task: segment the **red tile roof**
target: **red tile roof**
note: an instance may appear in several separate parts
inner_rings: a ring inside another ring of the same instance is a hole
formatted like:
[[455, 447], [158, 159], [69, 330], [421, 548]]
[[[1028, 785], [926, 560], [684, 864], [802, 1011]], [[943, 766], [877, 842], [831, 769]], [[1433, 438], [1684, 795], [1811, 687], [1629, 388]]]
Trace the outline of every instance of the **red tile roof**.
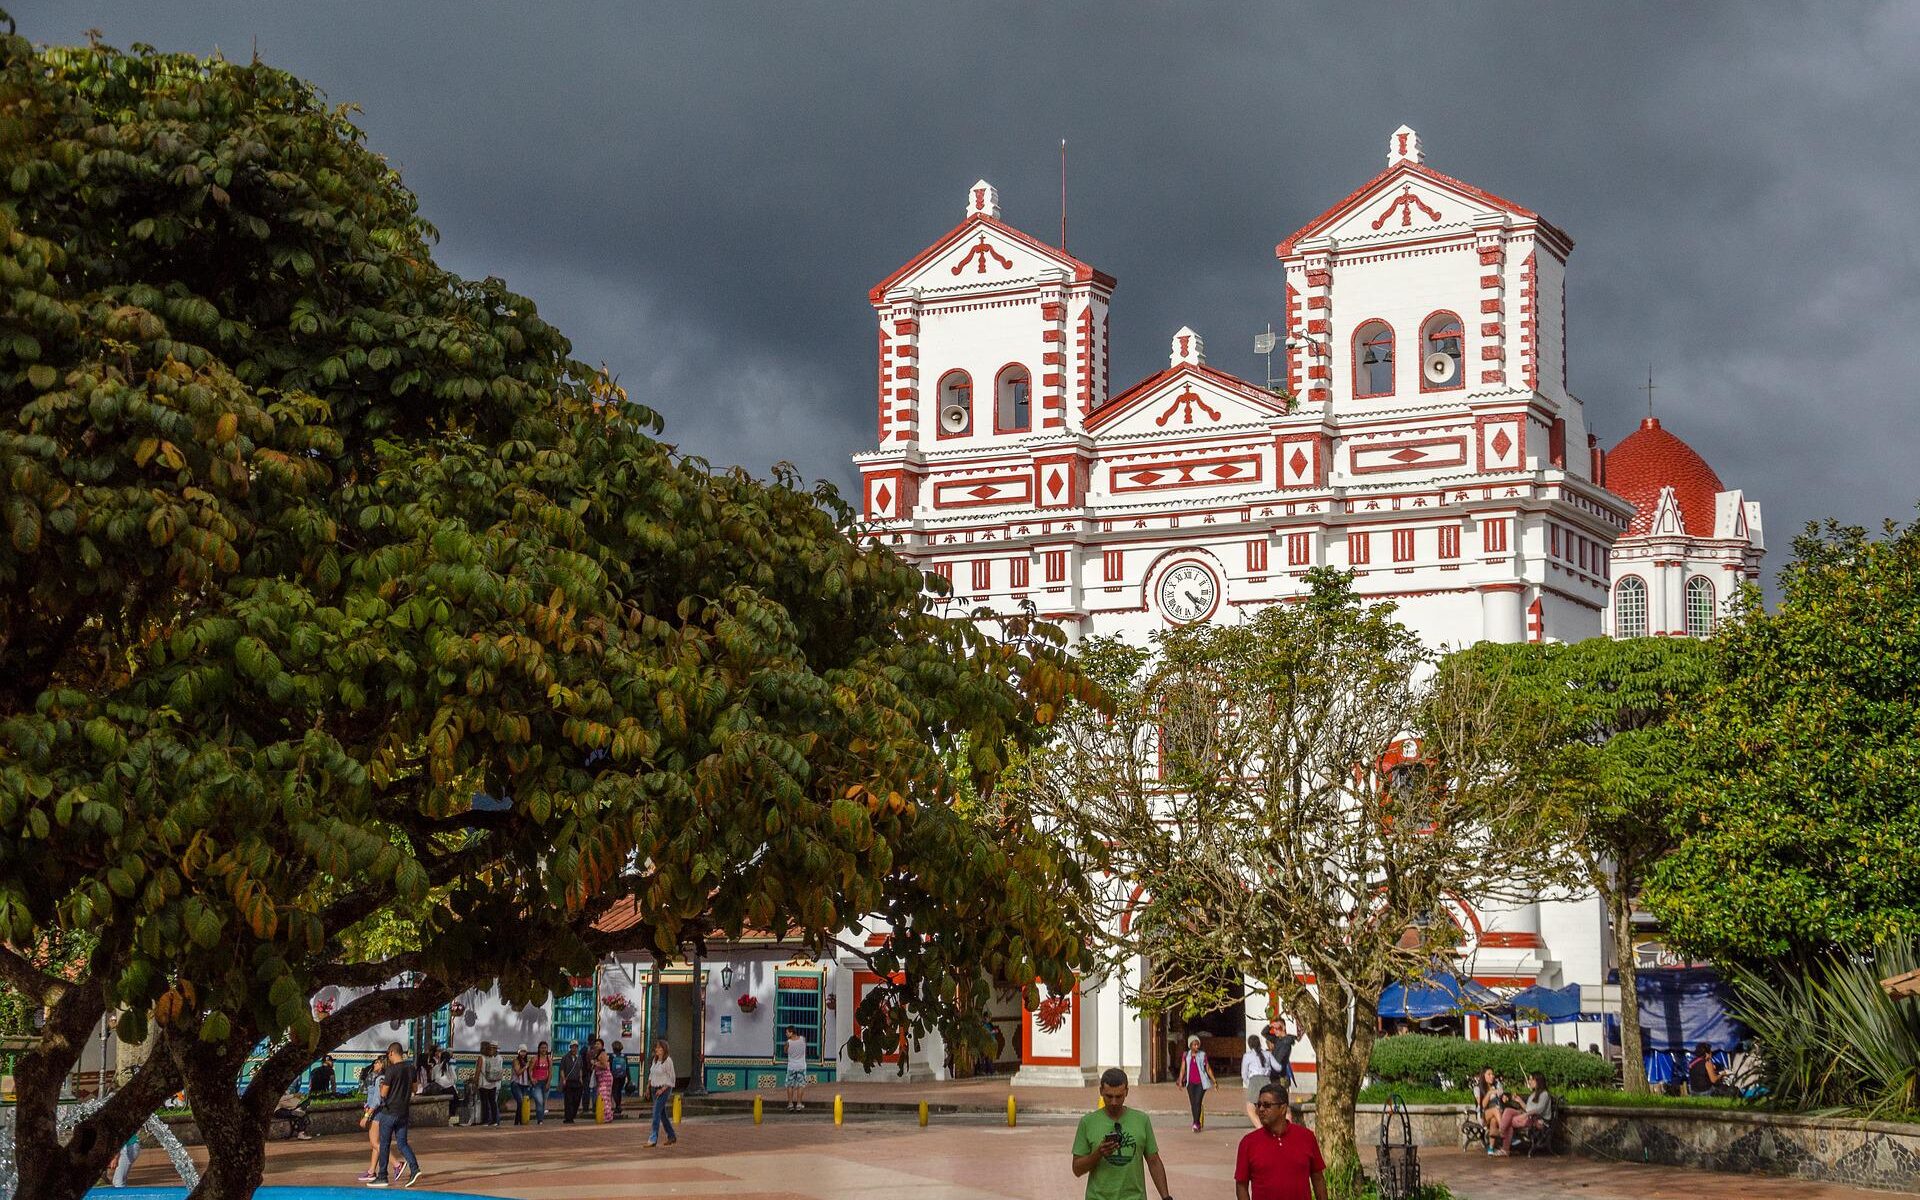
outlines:
[[1674, 487], [1685, 531], [1694, 537], [1712, 537], [1715, 531], [1716, 495], [1726, 489], [1712, 467], [1680, 438], [1664, 429], [1657, 418], [1650, 416], [1606, 455], [1607, 488], [1633, 503], [1637, 511], [1628, 530], [1629, 537], [1649, 532], [1662, 487]]

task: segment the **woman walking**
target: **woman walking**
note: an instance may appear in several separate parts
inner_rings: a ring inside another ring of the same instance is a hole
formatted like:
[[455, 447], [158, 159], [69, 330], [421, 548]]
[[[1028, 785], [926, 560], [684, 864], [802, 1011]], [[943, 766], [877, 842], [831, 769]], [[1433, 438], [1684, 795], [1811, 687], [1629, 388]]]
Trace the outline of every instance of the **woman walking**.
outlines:
[[670, 1116], [671, 1099], [677, 1079], [677, 1073], [665, 1039], [654, 1042], [652, 1059], [649, 1064], [647, 1081], [652, 1104], [652, 1127], [647, 1147], [657, 1146], [663, 1127], [668, 1147], [676, 1143], [677, 1137]]
[[1282, 1076], [1278, 1066], [1258, 1035], [1250, 1035], [1247, 1039], [1247, 1050], [1242, 1059], [1241, 1071], [1248, 1115], [1254, 1128], [1262, 1127], [1256, 1106], [1259, 1101], [1261, 1089], [1271, 1083], [1281, 1083]]
[[1197, 1133], [1201, 1131], [1204, 1121], [1204, 1099], [1206, 1092], [1214, 1086], [1215, 1081], [1207, 1055], [1201, 1049], [1201, 1039], [1196, 1035], [1190, 1035], [1187, 1042], [1188, 1048], [1183, 1058], [1179, 1074], [1180, 1081], [1187, 1091], [1192, 1115], [1192, 1130]]
[[379, 1157], [379, 1127], [376, 1118], [382, 1102], [380, 1083], [386, 1060], [382, 1058], [374, 1061], [361, 1075], [362, 1087], [364, 1091], [363, 1114], [359, 1123], [367, 1130], [370, 1149], [370, 1157], [366, 1171], [357, 1178], [359, 1182], [370, 1183], [378, 1179], [377, 1168]]

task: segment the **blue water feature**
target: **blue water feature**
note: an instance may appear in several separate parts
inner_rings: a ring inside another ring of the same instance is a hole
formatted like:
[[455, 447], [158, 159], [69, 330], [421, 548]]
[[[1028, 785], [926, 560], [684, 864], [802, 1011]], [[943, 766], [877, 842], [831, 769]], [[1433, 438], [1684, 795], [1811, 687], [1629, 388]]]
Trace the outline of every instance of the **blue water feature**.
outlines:
[[[345, 1200], [350, 1196], [367, 1196], [367, 1187], [263, 1187], [253, 1191], [253, 1200]], [[86, 1200], [186, 1200], [186, 1187], [97, 1187], [86, 1193]], [[499, 1196], [477, 1196], [472, 1192], [418, 1192], [435, 1200], [499, 1200]]]

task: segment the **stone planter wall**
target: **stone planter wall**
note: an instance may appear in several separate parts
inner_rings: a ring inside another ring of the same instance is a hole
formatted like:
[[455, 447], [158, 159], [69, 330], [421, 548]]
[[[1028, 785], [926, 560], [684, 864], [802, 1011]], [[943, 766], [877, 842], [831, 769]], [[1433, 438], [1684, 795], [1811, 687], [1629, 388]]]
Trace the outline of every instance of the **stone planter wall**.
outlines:
[[[310, 1129], [317, 1136], [351, 1135], [364, 1140], [365, 1134], [358, 1124], [361, 1108], [356, 1104], [310, 1110]], [[411, 1127], [416, 1128], [447, 1126], [452, 1096], [416, 1096], [411, 1103]], [[202, 1145], [201, 1135], [191, 1115], [178, 1115], [163, 1119], [183, 1145]], [[283, 1140], [285, 1123], [275, 1120], [270, 1140]], [[142, 1135], [142, 1146], [150, 1148], [155, 1144], [150, 1135]]]
[[[1920, 1125], [1789, 1115], [1737, 1109], [1619, 1106], [1567, 1107], [1558, 1150], [1595, 1158], [1683, 1166], [1734, 1174], [1757, 1173], [1894, 1191], [1920, 1191]], [[1459, 1149], [1462, 1105], [1409, 1105], [1409, 1121], [1414, 1142], [1423, 1147]], [[1356, 1135], [1363, 1163], [1370, 1167], [1384, 1108], [1379, 1105], [1360, 1105], [1355, 1117]], [[1302, 1112], [1309, 1126], [1313, 1123], [1313, 1107], [1308, 1103]], [[1396, 1118], [1393, 1140], [1400, 1140]]]

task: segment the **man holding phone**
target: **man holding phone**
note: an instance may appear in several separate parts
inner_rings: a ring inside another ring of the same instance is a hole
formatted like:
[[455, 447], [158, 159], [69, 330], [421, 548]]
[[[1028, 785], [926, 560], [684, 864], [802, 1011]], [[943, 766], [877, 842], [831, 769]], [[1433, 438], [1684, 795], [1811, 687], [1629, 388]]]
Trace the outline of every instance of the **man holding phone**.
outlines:
[[1126, 1072], [1112, 1067], [1101, 1075], [1099, 1092], [1103, 1105], [1080, 1120], [1073, 1144], [1073, 1170], [1076, 1177], [1087, 1176], [1085, 1200], [1148, 1200], [1144, 1176], [1150, 1171], [1160, 1200], [1172, 1200], [1150, 1119], [1146, 1113], [1125, 1107], [1129, 1089]]

